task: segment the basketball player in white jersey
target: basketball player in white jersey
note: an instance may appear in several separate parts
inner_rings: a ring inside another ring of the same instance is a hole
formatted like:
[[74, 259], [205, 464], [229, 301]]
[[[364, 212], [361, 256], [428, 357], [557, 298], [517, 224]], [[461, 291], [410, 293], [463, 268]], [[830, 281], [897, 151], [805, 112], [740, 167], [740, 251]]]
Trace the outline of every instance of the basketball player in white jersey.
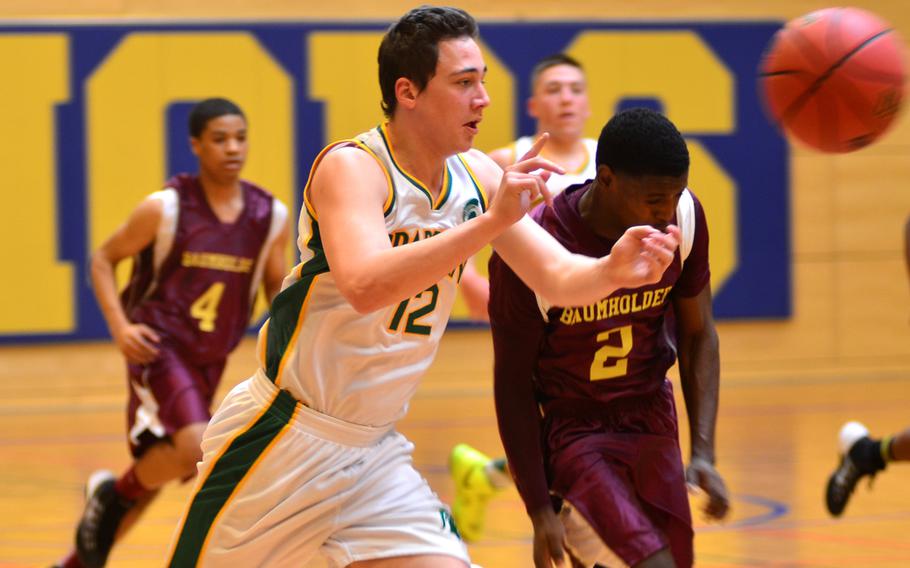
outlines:
[[577, 305], [593, 302], [616, 289], [657, 281], [672, 259], [680, 238], [678, 228], [633, 227], [622, 237], [610, 256], [597, 259], [570, 254], [525, 215], [532, 200], [552, 200], [545, 184], [547, 173], [564, 170], [537, 155], [540, 143], [522, 161], [503, 172], [490, 158], [470, 149], [489, 99], [484, 86], [485, 64], [478, 45], [476, 22], [460, 9], [424, 6], [408, 13], [388, 29], [379, 50], [379, 75], [387, 123], [351, 139], [330, 145], [316, 158], [307, 184], [299, 223], [301, 263], [288, 275], [260, 335], [260, 369], [228, 395], [205, 432], [198, 482], [173, 542], [170, 566], [303, 566], [318, 552], [333, 566], [462, 568], [471, 562], [446, 509], [412, 465], [412, 446], [395, 428], [435, 352], [449, 315], [464, 261], [489, 242], [527, 283], [554, 304]]
[[548, 188], [553, 192], [560, 192], [570, 185], [592, 179], [596, 176], [595, 157], [597, 140], [583, 137], [585, 124], [591, 113], [584, 70], [579, 62], [566, 54], [560, 53], [541, 59], [531, 72], [531, 96], [527, 102], [528, 115], [536, 119], [536, 136], [524, 136], [507, 146], [491, 151], [489, 156], [503, 168], [513, 163], [531, 147], [535, 139], [545, 132], [550, 134], [546, 145], [539, 154], [566, 169], [566, 174], [553, 174], [547, 182]]
[[[553, 174], [547, 181], [547, 188], [555, 194], [572, 185], [596, 178], [595, 154], [597, 141], [583, 136], [585, 124], [590, 115], [586, 78], [581, 64], [575, 59], [563, 53], [557, 53], [540, 60], [532, 70], [530, 82], [531, 95], [527, 102], [528, 115], [536, 119], [536, 135], [519, 137], [510, 145], [489, 152], [489, 156], [502, 168], [508, 167], [525, 154], [543, 133], [547, 133], [549, 137], [540, 155], [559, 165], [565, 170], [565, 174]], [[489, 282], [475, 269], [473, 260], [467, 264], [461, 283], [461, 293], [472, 319], [478, 321], [488, 321], [487, 304], [489, 297]]]

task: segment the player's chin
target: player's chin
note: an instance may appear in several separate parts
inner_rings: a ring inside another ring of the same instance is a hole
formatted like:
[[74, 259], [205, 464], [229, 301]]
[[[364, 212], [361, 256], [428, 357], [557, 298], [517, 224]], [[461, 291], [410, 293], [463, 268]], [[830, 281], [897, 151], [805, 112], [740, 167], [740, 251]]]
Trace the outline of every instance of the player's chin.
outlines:
[[467, 137], [463, 137], [459, 139], [457, 146], [458, 147], [454, 149], [456, 153], [463, 153], [468, 151], [473, 148], [474, 136], [469, 136]]

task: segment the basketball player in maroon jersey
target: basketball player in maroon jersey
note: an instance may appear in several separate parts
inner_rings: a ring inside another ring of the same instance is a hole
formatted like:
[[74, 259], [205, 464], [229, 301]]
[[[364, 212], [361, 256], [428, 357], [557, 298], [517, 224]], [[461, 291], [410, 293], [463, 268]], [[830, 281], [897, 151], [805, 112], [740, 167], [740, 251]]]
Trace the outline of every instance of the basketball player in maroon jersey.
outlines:
[[[489, 306], [495, 351], [495, 396], [499, 428], [512, 473], [534, 527], [534, 563], [539, 568], [564, 560], [564, 545], [576, 566], [612, 565], [618, 556], [625, 565], [652, 567], [692, 566], [693, 533], [685, 480], [707, 492], [706, 515], [722, 519], [728, 511], [727, 489], [715, 468], [714, 435], [718, 398], [718, 342], [712, 314], [708, 258], [708, 234], [702, 207], [686, 188], [690, 161], [685, 142], [671, 121], [648, 109], [632, 109], [617, 114], [603, 129], [596, 148], [597, 179], [571, 187], [555, 198], [553, 208], [538, 207], [531, 216], [570, 251], [587, 256], [604, 256], [627, 227], [645, 223], [660, 228], [679, 223], [684, 236], [686, 222], [679, 217], [686, 199], [692, 231], [687, 252], [685, 236], [676, 257], [658, 283], [633, 289], [621, 289], [592, 305], [569, 307], [549, 305], [529, 289], [496, 254], [490, 261], [491, 297]], [[680, 375], [691, 426], [691, 461], [684, 473], [672, 387], [665, 374], [679, 355]]]
[[[837, 467], [829, 476], [825, 492], [826, 507], [831, 515], [837, 517], [843, 513], [859, 481], [864, 477], [869, 477], [871, 481], [879, 472], [884, 471], [889, 463], [910, 461], [910, 427], [898, 432], [879, 438], [872, 438], [869, 431], [862, 423], [851, 421], [843, 425], [839, 433], [839, 445], [840, 461]], [[910, 277], [910, 217], [904, 225], [904, 245], [905, 267]]]
[[[194, 477], [201, 456], [200, 441], [210, 416], [210, 406], [229, 353], [235, 348], [247, 328], [260, 282], [269, 301], [278, 293], [286, 270], [285, 257], [288, 232], [287, 208], [267, 191], [239, 178], [248, 150], [246, 119], [241, 109], [231, 101], [215, 98], [199, 102], [189, 115], [190, 144], [199, 162], [199, 174], [180, 174], [170, 179], [164, 189], [146, 198], [119, 229], [92, 256], [91, 272], [95, 293], [115, 343], [126, 358], [129, 378], [128, 437], [134, 464], [117, 479], [108, 471], [93, 473], [87, 488], [87, 502], [76, 532], [76, 549], [61, 564], [62, 568], [104, 566], [115, 539], [124, 534], [167, 482]], [[118, 296], [114, 274], [116, 265], [129, 256], [134, 258], [133, 274], [125, 290]]]

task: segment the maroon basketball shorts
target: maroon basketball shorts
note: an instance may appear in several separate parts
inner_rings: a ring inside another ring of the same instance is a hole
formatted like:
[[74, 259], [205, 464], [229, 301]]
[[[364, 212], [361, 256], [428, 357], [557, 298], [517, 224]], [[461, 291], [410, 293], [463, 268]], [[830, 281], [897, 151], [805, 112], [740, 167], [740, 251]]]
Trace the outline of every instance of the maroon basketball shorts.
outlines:
[[168, 439], [179, 430], [193, 423], [207, 423], [211, 416], [210, 407], [225, 364], [225, 360], [203, 365], [193, 364], [172, 348], [162, 345], [156, 360], [146, 366], [128, 364], [129, 390], [129, 399], [127, 411], [130, 450], [135, 457], [139, 457], [153, 444], [164, 439]]
[[596, 408], [591, 405], [573, 409], [569, 401], [548, 406], [546, 417], [549, 477], [552, 492], [563, 499], [583, 517], [611, 551], [629, 565], [635, 565], [668, 545], [678, 567], [692, 566], [693, 560], [693, 530], [677, 430], [677, 422], [671, 382], [667, 381], [654, 395], [616, 401]]

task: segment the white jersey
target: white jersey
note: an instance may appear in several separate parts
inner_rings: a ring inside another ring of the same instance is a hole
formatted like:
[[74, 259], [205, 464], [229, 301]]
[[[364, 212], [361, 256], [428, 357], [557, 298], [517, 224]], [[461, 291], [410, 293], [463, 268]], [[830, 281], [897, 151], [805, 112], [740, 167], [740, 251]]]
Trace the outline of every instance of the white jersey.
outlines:
[[[552, 174], [547, 182], [547, 186], [554, 194], [559, 193], [571, 185], [585, 182], [596, 177], [596, 154], [597, 140], [586, 138], [582, 139], [587, 156], [583, 166], [575, 171], [570, 171], [562, 175]], [[524, 155], [533, 145], [536, 137], [527, 136], [517, 139], [513, 144], [513, 162]]]
[[[463, 266], [453, 266], [450, 274], [419, 294], [367, 314], [359, 314], [339, 291], [322, 249], [318, 218], [310, 203], [308, 182], [300, 215], [298, 244], [302, 260], [285, 279], [282, 291], [274, 300], [270, 319], [260, 331], [260, 363], [267, 377], [313, 410], [356, 424], [378, 426], [393, 423], [402, 417], [423, 373], [431, 364], [450, 315]], [[355, 146], [369, 153], [385, 172], [389, 191], [385, 207], [385, 225], [393, 246], [404, 246], [454, 227], [479, 214], [488, 206], [486, 196], [461, 155], [447, 158], [441, 193], [434, 199], [430, 191], [398, 164], [384, 125], [351, 139], [330, 145], [315, 159], [309, 179], [327, 153], [344, 146]]]

